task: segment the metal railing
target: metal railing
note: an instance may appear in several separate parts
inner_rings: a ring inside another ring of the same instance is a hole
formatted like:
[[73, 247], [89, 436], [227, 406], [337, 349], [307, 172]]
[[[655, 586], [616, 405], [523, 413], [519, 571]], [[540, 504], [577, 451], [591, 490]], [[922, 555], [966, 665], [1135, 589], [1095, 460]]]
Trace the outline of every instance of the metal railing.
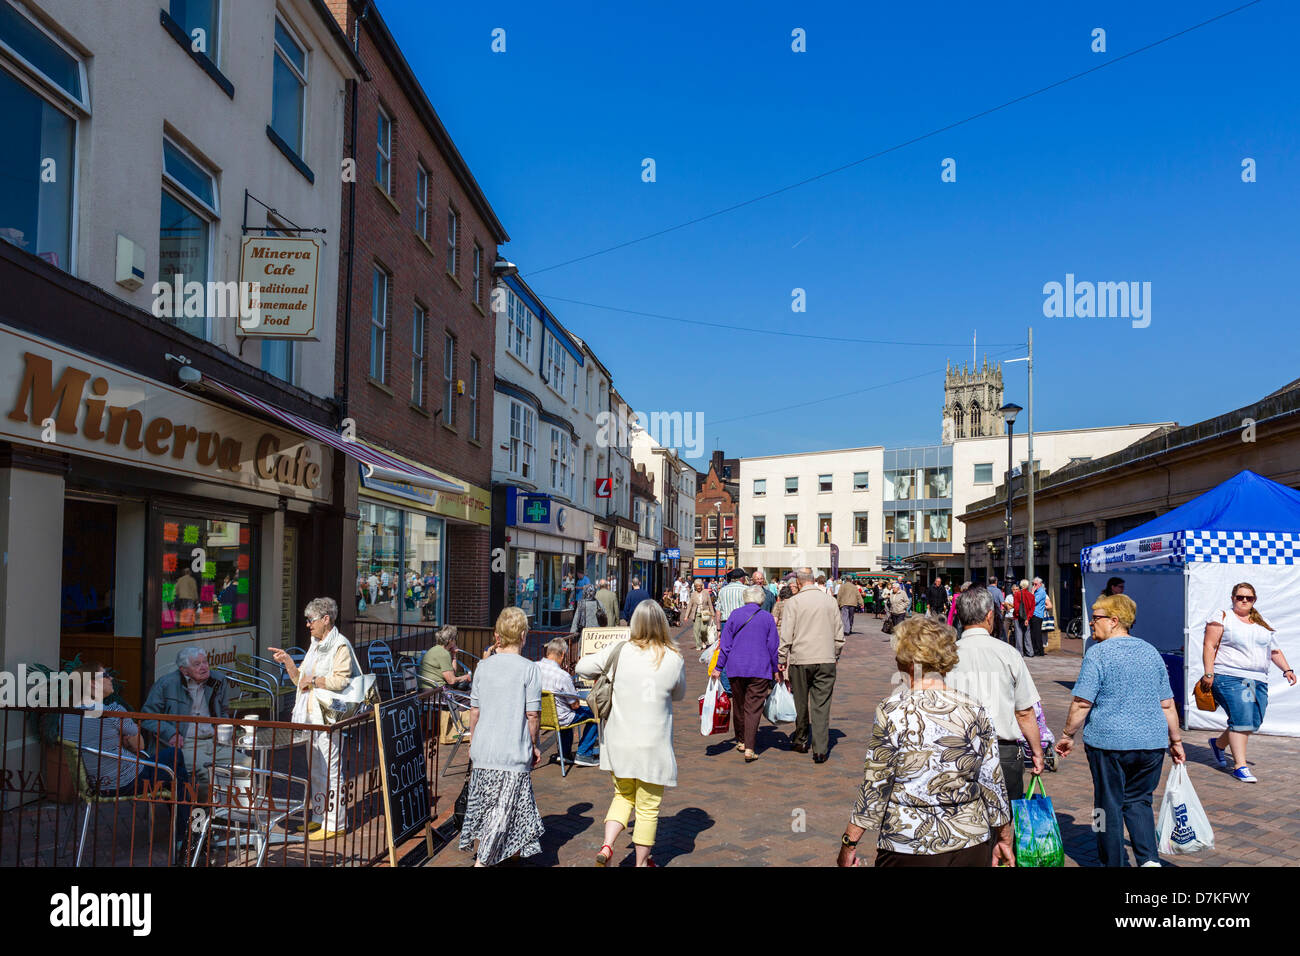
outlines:
[[[329, 726], [278, 721], [165, 715], [182, 732], [183, 746], [173, 749], [146, 734], [146, 756], [131, 749], [141, 741], [122, 734], [159, 715], [109, 710], [102, 719], [74, 709], [0, 708], [0, 729], [5, 745], [0, 754], [0, 866], [260, 866], [368, 866], [387, 861], [387, 849], [376, 727], [372, 708]], [[418, 695], [424, 704], [420, 732], [430, 784], [430, 805], [437, 813], [440, 696], [428, 690]], [[335, 829], [322, 839], [311, 839], [313, 822], [324, 820]]]

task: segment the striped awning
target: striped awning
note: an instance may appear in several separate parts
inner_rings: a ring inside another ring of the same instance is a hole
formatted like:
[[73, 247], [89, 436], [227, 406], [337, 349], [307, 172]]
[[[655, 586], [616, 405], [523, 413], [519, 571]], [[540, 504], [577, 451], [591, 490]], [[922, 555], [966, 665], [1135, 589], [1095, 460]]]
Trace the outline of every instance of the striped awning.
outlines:
[[379, 480], [411, 483], [441, 492], [460, 494], [465, 489], [426, 470], [410, 464], [375, 447], [357, 440], [350, 440], [330, 429], [312, 422], [205, 375], [202, 380], [203, 385], [218, 393], [237, 400], [246, 405], [274, 418], [295, 430], [352, 457], [370, 469], [370, 474]]

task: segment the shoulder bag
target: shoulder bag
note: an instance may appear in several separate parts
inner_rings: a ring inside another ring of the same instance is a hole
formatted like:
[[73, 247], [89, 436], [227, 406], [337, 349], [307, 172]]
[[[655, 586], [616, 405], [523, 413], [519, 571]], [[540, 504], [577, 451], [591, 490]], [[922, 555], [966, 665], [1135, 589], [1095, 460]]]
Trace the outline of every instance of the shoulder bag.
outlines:
[[587, 697], [587, 704], [600, 721], [606, 721], [611, 713], [613, 691], [618, 659], [628, 641], [620, 641], [615, 647], [610, 657], [607, 671], [600, 674], [595, 681]]
[[333, 724], [355, 715], [365, 705], [379, 702], [375, 675], [362, 673], [355, 651], [349, 642], [348, 647], [354, 664], [358, 672], [341, 691], [335, 692], [319, 689], [314, 691], [320, 703], [323, 720], [327, 724]]

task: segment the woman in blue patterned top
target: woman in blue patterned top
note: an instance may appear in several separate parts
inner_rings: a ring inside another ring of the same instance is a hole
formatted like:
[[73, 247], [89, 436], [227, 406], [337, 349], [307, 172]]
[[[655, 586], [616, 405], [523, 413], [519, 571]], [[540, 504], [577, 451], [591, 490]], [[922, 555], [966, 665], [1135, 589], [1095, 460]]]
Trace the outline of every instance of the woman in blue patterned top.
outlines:
[[1138, 866], [1159, 866], [1152, 798], [1160, 779], [1166, 745], [1176, 765], [1185, 762], [1180, 730], [1165, 663], [1154, 646], [1127, 633], [1136, 618], [1136, 602], [1121, 593], [1099, 598], [1092, 608], [1091, 631], [1095, 643], [1086, 653], [1073, 691], [1074, 697], [1056, 751], [1063, 758], [1072, 752], [1075, 735], [1083, 726], [1085, 749], [1094, 784], [1094, 820], [1101, 866], [1127, 866], [1123, 837], [1126, 825]]

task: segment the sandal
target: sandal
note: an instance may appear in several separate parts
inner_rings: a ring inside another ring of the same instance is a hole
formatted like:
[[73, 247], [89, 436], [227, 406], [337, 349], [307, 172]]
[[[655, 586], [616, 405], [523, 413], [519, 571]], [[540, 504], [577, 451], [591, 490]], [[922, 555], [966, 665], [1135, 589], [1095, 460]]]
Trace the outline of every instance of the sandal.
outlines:
[[657, 864], [652, 857], [647, 857], [645, 865], [646, 868], [659, 868]]
[[744, 753], [744, 758], [746, 762], [752, 762], [758, 759], [758, 754], [751, 750], [746, 750]]
[[740, 752], [745, 751], [745, 745], [743, 741], [736, 741], [735, 744], [736, 744], [735, 749]]
[[[613, 847], [609, 844], [603, 844], [600, 849], [595, 858], [595, 865], [598, 867], [606, 867], [612, 858], [613, 852]], [[608, 853], [603, 852], [608, 849]]]

